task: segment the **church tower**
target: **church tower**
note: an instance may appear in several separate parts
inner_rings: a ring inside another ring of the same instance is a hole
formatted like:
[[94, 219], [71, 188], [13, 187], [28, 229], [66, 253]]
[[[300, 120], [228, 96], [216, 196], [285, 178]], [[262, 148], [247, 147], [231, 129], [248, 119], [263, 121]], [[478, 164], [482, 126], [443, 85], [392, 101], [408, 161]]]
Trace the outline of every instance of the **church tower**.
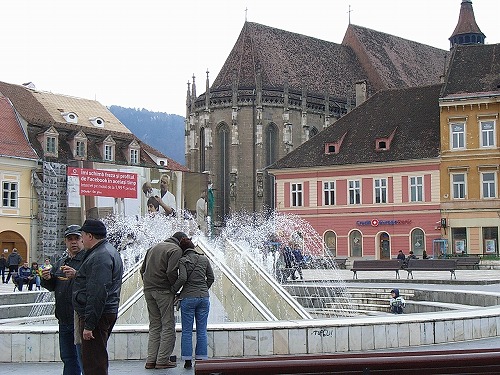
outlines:
[[484, 44], [485, 38], [486, 38], [479, 28], [476, 22], [472, 5], [472, 0], [462, 0], [458, 23], [451, 37], [449, 38], [450, 42], [450, 49], [457, 45]]

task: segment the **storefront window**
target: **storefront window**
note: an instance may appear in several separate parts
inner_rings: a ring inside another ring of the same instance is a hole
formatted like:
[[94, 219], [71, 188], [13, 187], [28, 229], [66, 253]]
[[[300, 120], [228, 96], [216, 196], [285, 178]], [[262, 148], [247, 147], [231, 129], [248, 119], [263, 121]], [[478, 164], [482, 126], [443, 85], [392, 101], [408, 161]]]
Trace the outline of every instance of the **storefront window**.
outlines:
[[484, 246], [483, 250], [484, 254], [489, 255], [498, 255], [498, 227], [484, 227], [483, 230], [483, 246]]
[[326, 231], [324, 235], [324, 241], [325, 245], [326, 253], [327, 256], [334, 257], [337, 255], [336, 252], [336, 234], [332, 231]]
[[360, 232], [357, 230], [355, 230], [350, 233], [349, 237], [350, 249], [350, 256], [355, 257], [361, 257], [362, 255], [362, 236]]
[[425, 249], [425, 242], [424, 233], [421, 229], [417, 228], [411, 232], [411, 249], [418, 258], [422, 257], [422, 254]]
[[467, 240], [466, 242], [467, 234], [467, 229], [465, 228], [452, 228], [452, 252], [453, 254], [457, 254], [459, 255], [468, 253], [467, 246]]

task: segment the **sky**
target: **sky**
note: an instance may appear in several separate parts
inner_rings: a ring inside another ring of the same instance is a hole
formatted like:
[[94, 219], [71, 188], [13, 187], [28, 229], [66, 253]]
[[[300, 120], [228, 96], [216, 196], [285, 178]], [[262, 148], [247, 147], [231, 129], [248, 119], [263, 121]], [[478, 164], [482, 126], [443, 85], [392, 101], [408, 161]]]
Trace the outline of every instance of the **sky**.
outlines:
[[[336, 43], [341, 43], [350, 19], [351, 23], [443, 49], [449, 50], [449, 38], [457, 25], [461, 0], [177, 0], [4, 0], [1, 7], [2, 19], [0, 23], [1, 46], [0, 65], [0, 81], [16, 84], [31, 82], [40, 90], [95, 100], [106, 106], [117, 105], [185, 116], [187, 84], [195, 75], [198, 96], [205, 91], [206, 70], [209, 71], [210, 83], [214, 81], [236, 41], [246, 20]], [[500, 29], [498, 22], [500, 0], [472, 0], [476, 21], [489, 44], [500, 43]]]

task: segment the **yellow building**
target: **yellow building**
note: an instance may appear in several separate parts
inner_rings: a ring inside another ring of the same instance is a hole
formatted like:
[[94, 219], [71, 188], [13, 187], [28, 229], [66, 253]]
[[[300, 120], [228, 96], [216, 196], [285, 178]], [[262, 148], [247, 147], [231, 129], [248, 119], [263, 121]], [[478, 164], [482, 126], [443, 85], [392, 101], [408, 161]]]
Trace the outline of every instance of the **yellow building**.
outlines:
[[36, 154], [29, 144], [25, 131], [19, 122], [11, 103], [8, 99], [0, 95], [0, 126], [2, 130], [2, 138], [0, 142], [0, 176], [2, 195], [0, 210], [0, 249], [7, 259], [13, 248], [17, 248], [23, 260], [31, 262], [33, 260], [30, 251], [36, 240], [36, 212], [37, 206], [34, 200], [34, 192], [32, 186], [32, 173], [36, 170], [38, 158]]
[[500, 225], [500, 196], [499, 192], [500, 136], [498, 129], [498, 118], [500, 110], [500, 44], [494, 45], [454, 46], [451, 62], [440, 99], [441, 157], [441, 200], [442, 218], [446, 220], [441, 227], [443, 236], [448, 239], [449, 246], [448, 253], [461, 253], [498, 255], [498, 229]]

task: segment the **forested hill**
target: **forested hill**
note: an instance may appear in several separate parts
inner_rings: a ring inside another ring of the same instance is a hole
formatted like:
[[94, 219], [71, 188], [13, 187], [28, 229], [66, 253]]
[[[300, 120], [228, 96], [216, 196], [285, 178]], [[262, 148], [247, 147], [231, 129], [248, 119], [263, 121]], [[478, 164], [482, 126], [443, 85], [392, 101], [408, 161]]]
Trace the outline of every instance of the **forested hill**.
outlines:
[[184, 117], [176, 115], [159, 112], [152, 112], [145, 109], [126, 108], [114, 105], [108, 108], [129, 130], [141, 140], [160, 151], [167, 156], [184, 165], [185, 165], [185, 156], [184, 147], [185, 143], [184, 136]]

